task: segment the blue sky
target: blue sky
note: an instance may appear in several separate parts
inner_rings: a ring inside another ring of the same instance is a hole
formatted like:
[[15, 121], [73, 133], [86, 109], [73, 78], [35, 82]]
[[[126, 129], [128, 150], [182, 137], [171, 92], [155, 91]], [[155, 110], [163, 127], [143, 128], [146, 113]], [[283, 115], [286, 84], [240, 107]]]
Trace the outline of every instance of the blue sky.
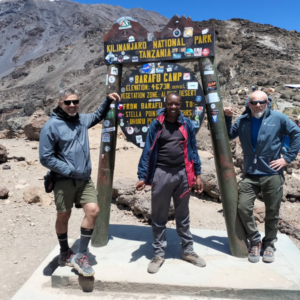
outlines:
[[114, 5], [118, 5], [127, 8], [140, 7], [146, 10], [153, 10], [169, 18], [176, 14], [180, 16], [184, 14], [186, 17], [191, 16], [192, 20], [196, 21], [207, 20], [211, 18], [226, 20], [233, 18], [249, 19], [251, 21], [271, 25], [290, 30], [295, 30], [300, 31], [300, 0], [254, 0], [250, 1], [236, 0], [216, 0], [212, 1], [204, 0], [171, 0], [167, 1], [163, 0], [150, 0], [146, 1], [130, 0], [125, 0], [121, 1], [117, 0], [108, 0], [104, 2], [97, 0], [78, 0], [74, 2], [86, 4], [97, 4], [104, 3]]

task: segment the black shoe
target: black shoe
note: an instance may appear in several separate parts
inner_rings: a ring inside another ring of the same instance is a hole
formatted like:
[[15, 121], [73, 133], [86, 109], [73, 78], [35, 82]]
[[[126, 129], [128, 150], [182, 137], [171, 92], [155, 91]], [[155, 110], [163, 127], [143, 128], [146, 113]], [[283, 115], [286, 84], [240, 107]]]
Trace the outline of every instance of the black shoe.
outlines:
[[69, 248], [67, 251], [63, 252], [60, 253], [58, 260], [58, 264], [62, 266], [66, 266], [73, 267], [72, 262], [71, 262], [73, 258], [75, 255], [71, 249]]

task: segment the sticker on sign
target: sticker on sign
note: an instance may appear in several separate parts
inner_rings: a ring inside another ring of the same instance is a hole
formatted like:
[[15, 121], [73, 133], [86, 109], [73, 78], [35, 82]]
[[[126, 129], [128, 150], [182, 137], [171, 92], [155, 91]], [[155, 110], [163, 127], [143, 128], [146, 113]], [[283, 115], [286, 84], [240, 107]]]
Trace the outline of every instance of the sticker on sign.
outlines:
[[198, 89], [198, 82], [188, 82], [187, 85], [187, 89]]
[[114, 127], [110, 127], [108, 128], [102, 129], [103, 134], [104, 133], [107, 132], [111, 132], [116, 130], [116, 128]]
[[205, 96], [206, 98], [206, 103], [212, 103], [219, 102], [220, 100], [218, 94], [219, 93], [211, 93]]

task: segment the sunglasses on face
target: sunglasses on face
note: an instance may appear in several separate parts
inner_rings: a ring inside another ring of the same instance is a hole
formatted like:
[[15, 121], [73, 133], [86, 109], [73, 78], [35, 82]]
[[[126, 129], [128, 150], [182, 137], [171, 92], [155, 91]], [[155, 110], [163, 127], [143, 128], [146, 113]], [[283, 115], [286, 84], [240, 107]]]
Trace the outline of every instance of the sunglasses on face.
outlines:
[[263, 100], [259, 101], [249, 101], [251, 105], [257, 105], [259, 103], [261, 105], [266, 104], [268, 100]]
[[66, 106], [70, 106], [72, 102], [73, 104], [74, 105], [78, 105], [79, 104], [79, 100], [66, 100], [64, 101], [63, 101]]

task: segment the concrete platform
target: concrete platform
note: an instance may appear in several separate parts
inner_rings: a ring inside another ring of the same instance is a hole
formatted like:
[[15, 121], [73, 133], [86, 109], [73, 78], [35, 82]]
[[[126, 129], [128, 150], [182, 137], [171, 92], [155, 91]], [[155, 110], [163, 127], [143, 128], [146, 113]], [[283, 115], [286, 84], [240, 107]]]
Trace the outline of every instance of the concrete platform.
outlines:
[[[107, 246], [99, 248], [90, 247], [90, 262], [96, 273], [94, 278], [86, 278], [79, 276], [74, 269], [67, 267], [57, 267], [52, 275], [52, 287], [79, 289], [86, 291], [92, 291], [140, 293], [157, 293], [161, 294], [240, 299], [275, 299], [300, 299], [300, 251], [287, 236], [279, 234], [278, 249], [275, 254], [275, 262], [271, 264], [261, 262], [254, 264], [249, 263], [247, 259], [234, 258], [230, 255], [228, 241], [225, 231], [220, 231], [192, 229], [195, 251], [207, 261], [207, 267], [199, 268], [182, 260], [180, 242], [175, 229], [167, 229], [168, 244], [165, 262], [157, 274], [147, 274], [147, 266], [153, 255], [152, 248], [152, 231], [150, 226], [121, 225], [113, 224], [110, 227], [110, 239]], [[44, 269], [51, 273], [55, 264], [55, 260]], [[75, 249], [78, 242], [74, 244]]]

